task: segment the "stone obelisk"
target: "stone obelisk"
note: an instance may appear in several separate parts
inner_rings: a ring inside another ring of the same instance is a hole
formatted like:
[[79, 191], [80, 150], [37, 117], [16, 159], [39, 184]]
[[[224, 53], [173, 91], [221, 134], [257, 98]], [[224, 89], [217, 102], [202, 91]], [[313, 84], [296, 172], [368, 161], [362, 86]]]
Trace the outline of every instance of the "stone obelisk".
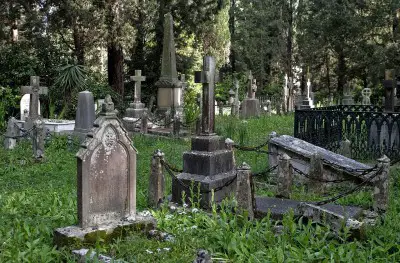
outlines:
[[161, 75], [159, 80], [154, 84], [158, 88], [157, 101], [158, 112], [164, 112], [171, 108], [174, 109], [181, 106], [181, 96], [182, 94], [181, 83], [178, 79], [176, 65], [176, 55], [174, 38], [173, 27], [173, 19], [171, 13], [167, 13], [164, 18], [164, 28], [163, 51], [162, 56]]

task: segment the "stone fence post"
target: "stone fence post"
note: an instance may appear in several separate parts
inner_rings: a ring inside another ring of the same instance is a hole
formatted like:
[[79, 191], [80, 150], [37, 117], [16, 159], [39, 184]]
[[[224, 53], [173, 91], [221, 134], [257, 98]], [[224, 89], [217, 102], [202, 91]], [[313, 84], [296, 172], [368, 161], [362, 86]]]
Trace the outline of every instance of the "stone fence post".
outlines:
[[156, 150], [153, 155], [152, 157], [151, 164], [151, 171], [149, 180], [148, 197], [148, 205], [152, 207], [156, 207], [161, 203], [164, 198], [165, 186], [165, 178], [163, 172], [163, 168], [161, 162], [164, 158], [164, 153], [160, 150]]
[[201, 115], [199, 115], [196, 120], [196, 135], [200, 135], [201, 133]]
[[323, 162], [320, 154], [318, 153], [314, 153], [311, 157], [310, 159], [310, 163], [309, 176], [311, 179], [306, 179], [307, 184], [308, 186], [308, 190], [313, 191], [317, 193], [322, 193], [324, 192], [326, 187], [326, 183], [320, 181], [325, 179], [323, 167]]
[[15, 148], [17, 144], [17, 140], [16, 137], [18, 136], [19, 132], [19, 130], [16, 123], [17, 123], [15, 118], [13, 117], [11, 117], [8, 121], [7, 128], [4, 141], [4, 145], [5, 149], [13, 149]]
[[293, 183], [293, 173], [291, 165], [291, 158], [285, 153], [278, 157], [278, 164], [277, 185], [277, 190], [276, 197], [281, 198], [290, 199], [292, 185]]
[[254, 219], [254, 202], [255, 202], [252, 182], [251, 169], [249, 165], [244, 163], [236, 169], [237, 173], [235, 199], [236, 197], [239, 212], [248, 211], [248, 216], [250, 220]]
[[144, 111], [142, 115], [141, 124], [141, 133], [143, 134], [147, 134], [148, 132], [148, 115], [147, 111]]
[[181, 123], [182, 125], [181, 120], [179, 116], [175, 116], [174, 118], [173, 127], [173, 135], [175, 136], [179, 136], [180, 133]]
[[235, 168], [236, 164], [235, 159], [234, 149], [233, 144], [234, 146], [234, 141], [232, 139], [228, 138], [226, 139], [225, 140], [226, 149], [233, 152], [233, 165]]
[[376, 161], [378, 161], [378, 168], [381, 169], [380, 174], [373, 180], [374, 184], [373, 200], [373, 206], [374, 210], [380, 213], [386, 211], [388, 206], [389, 200], [389, 177], [390, 163], [390, 159], [385, 155]]
[[40, 160], [44, 157], [45, 145], [45, 134], [46, 132], [44, 122], [41, 118], [37, 119], [33, 121], [33, 126], [34, 128], [32, 132], [33, 132], [33, 139], [32, 143], [33, 153], [36, 160]]

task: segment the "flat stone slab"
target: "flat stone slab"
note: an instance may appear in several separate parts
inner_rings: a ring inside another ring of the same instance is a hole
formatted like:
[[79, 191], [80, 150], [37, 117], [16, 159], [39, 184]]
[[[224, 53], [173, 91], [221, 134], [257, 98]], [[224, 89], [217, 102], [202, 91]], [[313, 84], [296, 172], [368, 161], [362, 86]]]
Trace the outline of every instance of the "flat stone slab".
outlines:
[[[276, 220], [281, 220], [284, 214], [288, 212], [292, 209], [294, 213], [294, 216], [302, 216], [298, 208], [299, 204], [303, 202], [294, 200], [268, 197], [255, 197], [256, 201], [256, 218], [265, 217], [270, 209], [272, 218]], [[363, 209], [359, 207], [351, 206], [345, 206], [330, 204], [320, 206], [330, 211], [348, 218], [352, 218], [357, 219], [362, 215]], [[306, 202], [312, 204], [316, 202]]]
[[270, 143], [275, 144], [285, 149], [296, 153], [303, 156], [310, 158], [313, 154], [318, 153], [321, 155], [321, 158], [344, 168], [353, 169], [370, 169], [371, 167], [362, 163], [358, 162], [354, 160], [341, 155], [330, 151], [312, 144], [300, 139], [287, 135], [282, 135], [282, 136], [271, 138]]
[[81, 228], [77, 226], [71, 226], [55, 229], [53, 240], [54, 244], [58, 247], [70, 246], [74, 248], [79, 248], [86, 244], [95, 244], [100, 239], [108, 242], [118, 237], [124, 236], [133, 231], [136, 232], [148, 232], [151, 230], [156, 228], [156, 220], [151, 216], [140, 216], [138, 214], [134, 220], [121, 220], [97, 226], [85, 228]]

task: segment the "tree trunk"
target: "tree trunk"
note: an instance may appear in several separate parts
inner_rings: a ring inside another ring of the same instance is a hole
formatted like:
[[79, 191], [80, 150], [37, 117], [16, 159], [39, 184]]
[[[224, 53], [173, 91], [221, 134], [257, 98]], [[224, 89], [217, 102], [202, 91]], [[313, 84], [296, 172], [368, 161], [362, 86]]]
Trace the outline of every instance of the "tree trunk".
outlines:
[[338, 88], [337, 92], [340, 94], [344, 93], [343, 92], [343, 88], [345, 84], [346, 79], [346, 64], [344, 52], [341, 48], [338, 53], [338, 72], [337, 77], [338, 75]]
[[330, 66], [329, 51], [326, 55], [325, 61], [326, 65], [326, 84], [330, 95], [332, 93], [331, 89], [330, 72]]
[[[293, 0], [289, 0], [288, 13], [288, 26], [287, 45], [287, 55], [286, 53], [287, 59], [287, 70], [286, 68], [288, 79], [292, 79], [293, 83], [294, 81], [292, 71], [292, 62], [293, 42]], [[285, 111], [287, 111], [289, 106], [289, 101], [288, 99], [285, 103]], [[293, 91], [288, 91], [291, 92]]]
[[121, 45], [115, 43], [111, 43], [108, 47], [108, 80], [109, 84], [112, 88], [115, 91], [123, 97], [124, 95], [124, 80], [123, 61], [124, 63], [123, 51]]
[[73, 29], [74, 50], [74, 53], [76, 58], [79, 65], [85, 65], [85, 52], [84, 37], [82, 32], [80, 31], [79, 30], [78, 25], [75, 25]]
[[231, 4], [229, 14], [229, 27], [231, 43], [230, 48], [230, 54], [229, 59], [230, 57], [231, 70], [232, 74], [236, 72], [236, 60], [234, 47], [235, 37], [235, 16], [236, 0], [231, 0]]
[[135, 25], [137, 30], [136, 41], [135, 39], [136, 46], [134, 50], [133, 49], [132, 60], [128, 72], [130, 75], [134, 75], [135, 70], [141, 69], [139, 70], [144, 70], [145, 64], [145, 56], [144, 52], [145, 44], [145, 37], [146, 31], [143, 24], [144, 19], [143, 8], [143, 0], [139, 0], [138, 2], [138, 6], [137, 10], [138, 16], [137, 20], [135, 21]]

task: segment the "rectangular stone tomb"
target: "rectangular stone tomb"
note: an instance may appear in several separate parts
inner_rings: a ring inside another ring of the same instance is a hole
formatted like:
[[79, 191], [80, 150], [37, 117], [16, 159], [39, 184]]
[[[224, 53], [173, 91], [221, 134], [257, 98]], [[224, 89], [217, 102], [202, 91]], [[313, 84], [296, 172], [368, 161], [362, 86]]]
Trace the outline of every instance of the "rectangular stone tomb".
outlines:
[[[44, 119], [45, 129], [50, 131], [51, 133], [64, 134], [68, 134], [73, 133], [75, 125], [75, 121], [73, 120], [62, 120], [48, 119]], [[25, 121], [19, 120], [17, 120], [17, 124], [20, 128], [24, 128]]]
[[323, 164], [323, 175], [320, 177], [329, 180], [337, 180], [351, 178], [356, 182], [363, 181], [359, 178], [354, 176], [351, 170], [359, 169], [364, 170], [372, 168], [369, 166], [346, 157], [335, 153], [307, 142], [288, 135], [284, 135], [271, 138], [269, 142], [269, 166], [272, 167], [277, 166], [279, 155], [285, 153], [291, 158], [291, 165], [304, 173], [309, 174], [311, 157], [315, 154], [319, 154], [322, 160], [327, 160]]

